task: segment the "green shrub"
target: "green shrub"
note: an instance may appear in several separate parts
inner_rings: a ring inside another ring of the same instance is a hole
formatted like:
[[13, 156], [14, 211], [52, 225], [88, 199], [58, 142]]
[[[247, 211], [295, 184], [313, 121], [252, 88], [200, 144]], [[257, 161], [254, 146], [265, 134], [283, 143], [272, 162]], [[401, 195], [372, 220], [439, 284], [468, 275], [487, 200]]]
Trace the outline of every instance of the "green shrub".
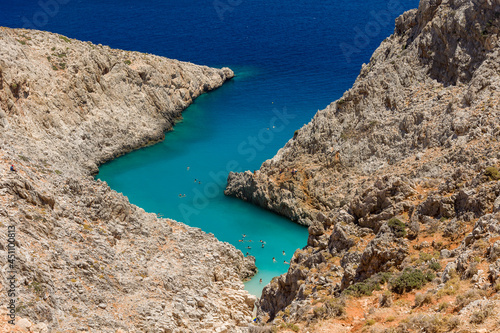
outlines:
[[422, 252], [419, 253], [419, 258], [423, 261], [425, 262], [431, 260], [433, 257], [433, 255], [428, 253]]
[[494, 166], [490, 166], [485, 169], [484, 175], [490, 180], [499, 180], [500, 178], [500, 176], [498, 168]]
[[388, 221], [388, 225], [395, 236], [399, 238], [406, 236], [406, 227], [405, 223], [394, 217]]
[[420, 289], [424, 285], [430, 280], [432, 276], [428, 274], [424, 274], [421, 270], [417, 269], [406, 268], [401, 274], [401, 275], [391, 282], [391, 290], [399, 294], [403, 294], [404, 292], [408, 292], [414, 289]]
[[371, 296], [373, 291], [376, 290], [380, 290], [380, 286], [378, 283], [366, 280], [367, 281], [357, 283], [350, 286], [345, 290], [345, 294], [355, 296], [353, 297]]
[[440, 266], [439, 262], [432, 262], [430, 263], [429, 263], [428, 267], [434, 271], [438, 272], [441, 268], [441, 264]]
[[346, 291], [347, 294], [357, 297], [368, 296], [372, 295], [372, 291], [376, 288], [374, 288], [370, 285], [364, 282], [360, 282], [352, 285], [347, 288]]
[[60, 35], [59, 38], [64, 41], [68, 43], [71, 43], [71, 40], [68, 38], [64, 36]]
[[373, 319], [368, 319], [367, 321], [366, 319], [366, 324], [367, 326], [371, 326], [375, 324], [377, 322]]
[[388, 283], [390, 281], [392, 274], [389, 272], [381, 272], [383, 273], [379, 273], [374, 277], [379, 279], [379, 283], [382, 284]]
[[130, 60], [126, 60], [123, 62], [127, 65], [131, 65], [132, 62]]
[[380, 286], [388, 282], [391, 277], [391, 273], [387, 272], [383, 272], [374, 275], [364, 281], [356, 283], [350, 286], [344, 290], [344, 294], [354, 296], [354, 297], [371, 296], [374, 290], [381, 290]]

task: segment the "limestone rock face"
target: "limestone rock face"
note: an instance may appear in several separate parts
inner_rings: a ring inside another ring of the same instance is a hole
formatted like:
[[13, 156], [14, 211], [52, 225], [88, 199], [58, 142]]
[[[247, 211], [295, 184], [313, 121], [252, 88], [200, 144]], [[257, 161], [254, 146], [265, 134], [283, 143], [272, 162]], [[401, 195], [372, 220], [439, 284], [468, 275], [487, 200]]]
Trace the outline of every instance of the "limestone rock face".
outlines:
[[[243, 289], [242, 280], [254, 274], [256, 269], [252, 258], [246, 258], [231, 245], [217, 241], [214, 236], [172, 220], [159, 218], [129, 203], [128, 199], [91, 176], [99, 164], [121, 154], [159, 140], [194, 98], [221, 85], [234, 75], [230, 69], [214, 69], [140, 53], [115, 50], [105, 46], [82, 42], [46, 32], [0, 28], [0, 227], [16, 226], [16, 257], [19, 300], [17, 330], [29, 328], [34, 332], [79, 331], [108, 332], [247, 332], [255, 299]], [[0, 232], [0, 265], [5, 268], [7, 257], [7, 232]], [[6, 321], [5, 301], [1, 312], [0, 331], [16, 331], [12, 326], [3, 326]], [[5, 291], [6, 271], [0, 270], [0, 284]], [[9, 171], [9, 164], [14, 164], [18, 172]]]
[[[492, 0], [421, 0], [418, 9], [410, 10], [396, 19], [394, 33], [380, 44], [367, 65], [363, 64], [356, 82], [341, 98], [317, 113], [310, 123], [301, 128], [273, 158], [264, 162], [258, 172], [230, 173], [225, 193], [248, 201], [285, 216], [298, 223], [310, 226], [308, 246], [295, 254], [287, 274], [275, 280], [265, 288], [260, 302], [260, 317], [263, 321], [288, 322], [299, 319], [310, 324], [326, 309], [318, 308], [301, 316], [293, 310], [300, 304], [317, 304], [331, 297], [342, 295], [349, 286], [370, 279], [381, 279], [379, 273], [401, 272], [406, 268], [420, 268], [412, 260], [420, 255], [414, 251], [442, 253], [444, 272], [440, 275], [444, 283], [457, 275], [464, 280], [473, 278], [478, 288], [488, 288], [477, 268], [477, 258], [490, 261], [489, 280], [498, 281], [497, 243], [499, 212], [500, 120], [500, 2]], [[420, 240], [425, 236], [441, 234], [444, 240]]]
[[485, 165], [478, 160], [478, 156], [497, 158], [494, 147], [488, 142], [499, 134], [496, 119], [498, 112], [499, 71], [498, 13], [500, 5], [492, 1], [457, 1], [422, 1], [418, 10], [409, 11], [397, 19], [395, 33], [385, 40], [374, 53], [369, 64], [364, 64], [354, 85], [342, 98], [316, 114], [312, 121], [306, 125], [271, 159], [265, 162], [256, 174], [248, 172], [229, 175], [226, 194], [247, 200], [285, 216], [299, 223], [309, 225], [319, 211], [327, 215], [351, 201], [357, 193], [365, 191], [379, 177], [398, 174], [411, 179], [426, 177], [444, 178], [462, 170], [453, 168], [455, 163], [469, 167]]

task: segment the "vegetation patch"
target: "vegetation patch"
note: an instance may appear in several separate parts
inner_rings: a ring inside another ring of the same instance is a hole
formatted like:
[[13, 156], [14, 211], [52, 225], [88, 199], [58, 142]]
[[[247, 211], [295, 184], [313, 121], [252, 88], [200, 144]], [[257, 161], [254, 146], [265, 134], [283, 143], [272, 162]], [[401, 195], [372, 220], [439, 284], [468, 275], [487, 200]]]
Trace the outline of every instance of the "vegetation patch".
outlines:
[[437, 296], [439, 298], [445, 295], [454, 295], [458, 292], [460, 288], [459, 279], [456, 273], [453, 273], [451, 279], [446, 282], [443, 288], [442, 288], [438, 291]]
[[295, 324], [291, 323], [284, 323], [280, 325], [281, 330], [282, 329], [289, 329], [295, 332], [299, 332], [300, 328]]
[[406, 236], [406, 227], [405, 223], [394, 217], [388, 221], [388, 225], [393, 233], [397, 238], [401, 238], [405, 236]]
[[431, 293], [427, 293], [423, 294], [421, 293], [417, 293], [415, 296], [415, 300], [414, 307], [417, 308], [422, 306], [426, 304], [431, 304], [435, 301], [434, 300]]
[[500, 176], [498, 168], [494, 166], [490, 166], [485, 169], [484, 174], [488, 180], [492, 181], [495, 180], [499, 180], [500, 178]]
[[473, 289], [471, 289], [464, 293], [466, 294], [461, 294], [457, 296], [455, 302], [457, 312], [458, 311], [465, 307], [472, 302], [476, 300], [481, 299], [484, 295], [485, 297], [485, 292], [481, 290]]
[[441, 266], [439, 262], [430, 262], [428, 266], [429, 268], [430, 269], [436, 272], [440, 270], [441, 270]]
[[68, 43], [71, 43], [71, 40], [68, 38], [64, 36], [60, 35], [59, 34], [59, 38], [64, 41]]
[[460, 325], [460, 321], [457, 316], [444, 316], [440, 314], [420, 314], [409, 317], [407, 321], [399, 326], [406, 332], [408, 328], [419, 332], [438, 333], [450, 332], [456, 328]]
[[384, 284], [390, 280], [391, 274], [387, 272], [383, 272], [385, 273], [380, 273], [373, 276], [369, 278], [364, 281], [356, 283], [350, 286], [344, 290], [344, 294], [356, 297], [371, 296], [374, 290], [381, 290], [380, 285]]
[[472, 314], [470, 318], [470, 323], [475, 324], [482, 324], [486, 319], [492, 315], [494, 311], [494, 307], [493, 304], [488, 304], [485, 306], [481, 307], [481, 309], [474, 312]]
[[327, 319], [331, 318], [340, 317], [346, 314], [345, 305], [345, 300], [342, 298], [329, 298], [324, 301], [322, 306], [314, 308], [313, 312], [315, 317], [319, 319]]
[[408, 292], [414, 289], [419, 289], [428, 282], [432, 280], [436, 276], [429, 272], [424, 274], [421, 270], [417, 269], [406, 268], [401, 274], [400, 276], [395, 279], [391, 282], [391, 290], [399, 294], [403, 294], [404, 292]]

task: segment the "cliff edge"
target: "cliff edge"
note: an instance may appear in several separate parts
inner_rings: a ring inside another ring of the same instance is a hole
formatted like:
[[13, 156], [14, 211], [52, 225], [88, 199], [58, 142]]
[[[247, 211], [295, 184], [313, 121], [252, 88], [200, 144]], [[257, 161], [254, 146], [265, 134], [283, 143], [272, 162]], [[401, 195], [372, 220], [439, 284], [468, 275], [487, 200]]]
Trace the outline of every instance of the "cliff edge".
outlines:
[[[342, 332], [370, 330], [374, 332], [455, 331], [476, 329], [497, 330], [492, 308], [498, 309], [500, 283], [497, 257], [500, 192], [499, 173], [500, 105], [500, 3], [489, 0], [422, 0], [418, 9], [410, 10], [396, 19], [394, 34], [382, 42], [367, 64], [363, 64], [360, 74], [353, 86], [343, 97], [316, 114], [312, 121], [296, 132], [294, 137], [256, 172], [230, 173], [225, 193], [259, 205], [309, 227], [308, 245], [295, 253], [288, 273], [272, 281], [264, 290], [259, 304], [260, 320], [278, 326], [313, 332], [331, 324], [331, 331]], [[461, 293], [469, 295], [467, 301], [459, 297]]]
[[[244, 291], [242, 281], [256, 272], [254, 263], [231, 245], [217, 241], [214, 236], [171, 220], [159, 218], [129, 203], [127, 198], [92, 177], [99, 164], [125, 153], [162, 139], [187, 106], [199, 95], [217, 88], [234, 75], [230, 68], [214, 69], [136, 52], [122, 51], [41, 31], [0, 28], [0, 165], [0, 243], [1, 287], [4, 298], [12, 288], [8, 279], [15, 274], [16, 326], [10, 325], [8, 302], [2, 302], [0, 327], [2, 331], [61, 332], [78, 331], [103, 332], [247, 332], [255, 298]], [[12, 250], [12, 242], [15, 255], [13, 274], [9, 268], [8, 256]], [[12, 163], [18, 171], [8, 171]]]

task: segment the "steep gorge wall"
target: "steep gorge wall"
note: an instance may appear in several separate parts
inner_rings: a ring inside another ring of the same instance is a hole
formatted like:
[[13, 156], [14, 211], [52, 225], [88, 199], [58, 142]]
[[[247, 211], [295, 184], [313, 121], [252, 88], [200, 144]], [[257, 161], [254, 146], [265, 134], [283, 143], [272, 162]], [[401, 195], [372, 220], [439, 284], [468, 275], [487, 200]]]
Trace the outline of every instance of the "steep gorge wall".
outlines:
[[[272, 159], [265, 161], [258, 172], [230, 173], [225, 193], [259, 205], [309, 227], [308, 245], [294, 254], [288, 273], [276, 278], [265, 287], [259, 303], [260, 322], [283, 323], [304, 323], [304, 331], [314, 331], [314, 323], [327, 317], [347, 288], [382, 273], [398, 274], [406, 268], [426, 270], [429, 263], [415, 261], [419, 250], [429, 254], [445, 249], [435, 260], [447, 267], [434, 282], [433, 298], [455, 270], [465, 280], [470, 279], [469, 267], [476, 267], [472, 259], [474, 254], [486, 267], [475, 277], [483, 282], [475, 287], [489, 290], [497, 284], [499, 262], [488, 254], [497, 246], [500, 194], [497, 173], [500, 162], [500, 52], [500, 5], [499, 1], [422, 0], [418, 9], [410, 10], [396, 19], [394, 34], [382, 42], [367, 64], [363, 64], [359, 76], [351, 89], [344, 93], [343, 97], [315, 115]], [[376, 310], [367, 305], [379, 303], [371, 299], [353, 304], [364, 309], [364, 319], [344, 319], [338, 332], [362, 331], [365, 319]], [[394, 218], [402, 222], [406, 233], [402, 236], [389, 221]], [[409, 315], [400, 315], [401, 329], [393, 332], [407, 332]], [[461, 315], [466, 330], [471, 328], [467, 315]], [[420, 323], [412, 329], [431, 332]], [[429, 236], [444, 238], [428, 245]], [[395, 313], [407, 313], [408, 307], [401, 306]], [[426, 315], [439, 316], [431, 307]]]
[[[217, 88], [234, 75], [230, 68], [214, 69], [140, 53], [117, 50], [41, 31], [0, 28], [0, 157], [0, 241], [1, 289], [4, 296], [7, 289], [7, 226], [14, 226], [16, 230], [17, 319], [21, 320], [16, 328], [7, 324], [6, 302], [2, 302], [0, 330], [19, 331], [29, 326], [32, 332], [78, 331], [107, 332], [246, 332], [255, 299], [244, 290], [241, 281], [255, 273], [255, 263], [232, 246], [221, 242], [199, 230], [168, 219], [161, 219], [129, 203], [127, 198], [92, 177], [99, 164], [129, 151], [160, 140], [185, 108], [199, 95]], [[18, 172], [10, 172], [7, 167], [14, 163]]]
[[[493, 2], [458, 1], [422, 1], [419, 8], [405, 13], [397, 19], [394, 34], [385, 40], [374, 53], [369, 64], [363, 64], [360, 74], [352, 88], [344, 93], [343, 97], [317, 113], [312, 121], [306, 125], [271, 159], [265, 162], [255, 176], [249, 172], [229, 175], [226, 194], [238, 197], [277, 212], [301, 224], [310, 225], [318, 211], [326, 214], [345, 205], [370, 178], [390, 173], [410, 175], [408, 167], [400, 170], [398, 166], [412, 157], [425, 154], [433, 149], [444, 150], [437, 158], [458, 149], [465, 149], [469, 144], [483, 137], [494, 137], [499, 133], [496, 124], [498, 73], [498, 5]], [[427, 175], [442, 177], [451, 170], [441, 170], [442, 160], [427, 163]]]

